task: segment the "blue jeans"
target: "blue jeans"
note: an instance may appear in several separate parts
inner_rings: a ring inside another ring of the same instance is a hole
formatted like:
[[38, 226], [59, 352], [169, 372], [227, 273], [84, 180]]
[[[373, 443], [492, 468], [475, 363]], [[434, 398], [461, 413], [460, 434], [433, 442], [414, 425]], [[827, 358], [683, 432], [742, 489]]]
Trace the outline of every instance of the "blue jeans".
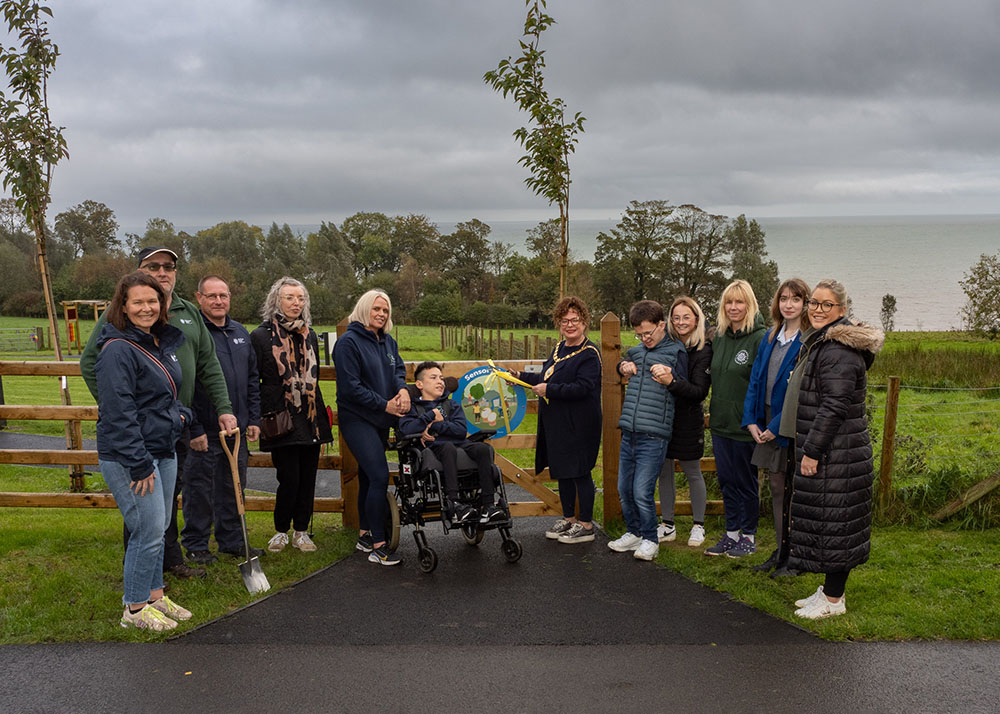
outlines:
[[657, 543], [657, 524], [656, 505], [654, 497], [657, 480], [666, 455], [668, 441], [658, 436], [640, 432], [633, 432], [623, 429], [620, 450], [618, 490], [623, 515], [628, 532], [650, 541]]
[[132, 489], [133, 482], [129, 471], [119, 463], [100, 459], [99, 464], [102, 475], [116, 501], [130, 535], [124, 558], [124, 587], [123, 604], [147, 603], [151, 591], [163, 587], [164, 534], [170, 522], [177, 470], [175, 457], [154, 460], [155, 477], [153, 492], [138, 497]]
[[754, 449], [754, 442], [745, 442], [712, 435], [713, 452], [716, 462], [716, 474], [723, 498], [727, 531], [740, 531], [745, 535], [755, 535], [759, 518], [758, 469], [750, 463]]

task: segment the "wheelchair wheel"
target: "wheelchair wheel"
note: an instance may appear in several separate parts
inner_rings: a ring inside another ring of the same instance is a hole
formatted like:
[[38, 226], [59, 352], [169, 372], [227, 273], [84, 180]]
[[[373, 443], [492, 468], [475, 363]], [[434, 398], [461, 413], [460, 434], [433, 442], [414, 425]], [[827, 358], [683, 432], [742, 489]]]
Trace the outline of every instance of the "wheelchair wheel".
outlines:
[[502, 553], [507, 562], [512, 563], [516, 562], [522, 557], [522, 548], [518, 541], [512, 539], [508, 539], [503, 541], [501, 548]]
[[419, 564], [420, 568], [423, 573], [431, 573], [436, 568], [438, 561], [436, 551], [430, 548], [425, 548], [420, 551], [419, 556]]
[[472, 546], [476, 546], [482, 542], [485, 532], [478, 528], [476, 523], [463, 525], [461, 528], [462, 535], [468, 545]]
[[387, 499], [387, 510], [384, 525], [386, 541], [386, 546], [389, 552], [394, 552], [397, 548], [399, 544], [400, 526], [400, 515], [399, 506], [393, 492], [387, 491], [386, 495]]

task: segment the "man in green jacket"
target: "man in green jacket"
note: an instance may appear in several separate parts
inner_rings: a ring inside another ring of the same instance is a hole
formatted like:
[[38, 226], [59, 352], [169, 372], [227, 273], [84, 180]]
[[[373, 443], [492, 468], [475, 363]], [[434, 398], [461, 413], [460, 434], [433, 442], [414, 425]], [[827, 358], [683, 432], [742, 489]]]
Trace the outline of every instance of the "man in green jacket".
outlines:
[[[219, 416], [219, 429], [229, 431], [239, 428], [233, 412], [224, 376], [216, 355], [214, 341], [205, 324], [198, 307], [174, 294], [178, 255], [167, 247], [147, 247], [138, 253], [138, 268], [148, 273], [160, 283], [167, 297], [168, 322], [181, 330], [185, 336], [185, 343], [175, 352], [181, 366], [182, 376], [178, 397], [185, 406], [191, 407], [197, 380], [209, 396]], [[184, 561], [178, 538], [176, 507], [171, 514], [170, 524], [165, 534], [163, 569], [179, 577], [201, 577], [206, 573], [203, 569], [190, 567]], [[82, 376], [94, 398], [98, 398], [95, 365], [99, 351], [96, 342], [105, 318], [102, 314], [80, 358]], [[181, 474], [190, 439], [189, 429], [185, 428], [176, 446], [178, 473], [174, 496], [174, 503], [181, 487]], [[127, 544], [129, 532], [125, 530], [125, 540]]]

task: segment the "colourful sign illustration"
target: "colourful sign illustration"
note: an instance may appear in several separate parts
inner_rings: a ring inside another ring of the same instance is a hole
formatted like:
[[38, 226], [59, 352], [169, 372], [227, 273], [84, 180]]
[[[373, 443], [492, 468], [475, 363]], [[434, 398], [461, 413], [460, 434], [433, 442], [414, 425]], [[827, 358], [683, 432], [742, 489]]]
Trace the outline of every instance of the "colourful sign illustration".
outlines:
[[459, 379], [459, 385], [452, 397], [462, 408], [465, 414], [470, 434], [485, 429], [496, 429], [498, 438], [513, 432], [522, 422], [527, 409], [527, 397], [523, 387], [506, 382], [497, 376], [493, 367], [484, 366], [469, 371]]

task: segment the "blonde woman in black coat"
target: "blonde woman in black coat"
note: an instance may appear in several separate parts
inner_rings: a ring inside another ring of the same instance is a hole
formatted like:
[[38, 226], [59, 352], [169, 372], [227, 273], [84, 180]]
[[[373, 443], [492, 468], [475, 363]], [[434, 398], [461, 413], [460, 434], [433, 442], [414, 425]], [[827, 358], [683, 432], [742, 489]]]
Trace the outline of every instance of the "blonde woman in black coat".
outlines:
[[703, 404], [711, 385], [712, 344], [706, 335], [705, 317], [698, 303], [688, 296], [675, 298], [668, 314], [668, 328], [670, 336], [684, 344], [687, 350], [688, 362], [688, 379], [675, 377], [669, 368], [663, 377], [656, 379], [666, 385], [676, 401], [673, 430], [659, 478], [659, 488], [662, 520], [657, 530], [658, 542], [675, 541], [674, 504], [676, 493], [674, 477], [674, 459], [678, 460], [688, 483], [693, 519], [693, 525], [687, 542], [690, 547], [700, 547], [706, 538], [704, 525], [707, 495], [705, 481], [699, 464], [704, 452], [704, 440], [705, 430]]
[[806, 619], [819, 619], [846, 613], [845, 586], [851, 569], [869, 560], [874, 469], [866, 416], [866, 374], [883, 344], [884, 334], [873, 326], [852, 323], [846, 316], [848, 302], [845, 287], [832, 278], [818, 282], [807, 305], [812, 331], [805, 335], [800, 360], [791, 377], [780, 432], [788, 431], [788, 407], [793, 399], [796, 446], [796, 468], [790, 518], [789, 567], [808, 572], [825, 573], [825, 581], [812, 596], [796, 602], [795, 615]]

